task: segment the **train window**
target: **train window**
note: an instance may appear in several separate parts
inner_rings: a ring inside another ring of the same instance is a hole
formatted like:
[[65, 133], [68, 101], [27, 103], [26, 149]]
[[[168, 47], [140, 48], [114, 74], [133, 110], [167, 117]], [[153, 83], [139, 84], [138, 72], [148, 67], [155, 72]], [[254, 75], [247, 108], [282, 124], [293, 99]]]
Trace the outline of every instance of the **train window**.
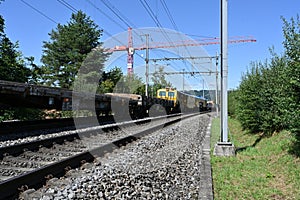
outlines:
[[164, 91], [160, 91], [159, 94], [159, 96], [166, 96], [166, 92]]
[[168, 96], [172, 98], [174, 98], [175, 94], [174, 92], [168, 92]]

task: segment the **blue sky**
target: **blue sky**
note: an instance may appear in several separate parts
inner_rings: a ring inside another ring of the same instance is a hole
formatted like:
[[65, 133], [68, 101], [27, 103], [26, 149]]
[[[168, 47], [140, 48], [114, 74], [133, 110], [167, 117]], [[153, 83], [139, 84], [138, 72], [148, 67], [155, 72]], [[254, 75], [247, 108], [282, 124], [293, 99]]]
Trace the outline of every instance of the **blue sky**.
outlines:
[[[282, 28], [282, 23], [280, 16], [287, 18], [296, 17], [300, 10], [300, 0], [228, 0], [228, 32], [229, 36], [252, 36], [258, 41], [255, 43], [248, 43], [230, 44], [228, 61], [229, 67], [228, 88], [236, 88], [239, 84], [242, 73], [246, 71], [251, 61], [263, 61], [270, 56], [268, 48], [274, 46], [276, 53], [283, 53], [282, 43], [283, 39]], [[68, 23], [72, 11], [56, 0], [6, 0], [0, 4], [0, 14], [4, 17], [6, 27], [5, 32], [12, 41], [19, 41], [20, 49], [24, 56], [34, 56], [38, 64], [42, 53], [42, 47], [43, 41], [49, 41], [48, 33], [58, 25], [52, 21], [63, 24]], [[164, 0], [179, 31], [195, 39], [200, 39], [220, 36], [220, 0], [214, 0], [206, 1], [200, 0]], [[87, 14], [103, 29], [109, 34], [114, 35], [127, 30], [127, 23], [135, 28], [150, 27], [156, 27], [156, 25], [144, 8], [139, 0], [109, 0], [110, 4], [121, 12], [121, 18], [125, 18], [129, 19], [126, 24], [122, 21], [107, 8], [101, 0], [77, 1], [65, 0], [77, 10], [82, 10]], [[174, 28], [164, 9], [160, 0], [146, 0], [152, 11], [163, 27], [173, 29]], [[219, 45], [203, 46], [209, 55], [213, 56], [219, 51]], [[23, 2], [26, 2], [47, 16], [52, 19], [51, 21], [28, 6]], [[105, 33], [100, 40], [104, 40], [111, 37]], [[103, 15], [97, 8], [110, 17], [115, 20], [115, 22]], [[92, 6], [91, 3], [97, 7]]]

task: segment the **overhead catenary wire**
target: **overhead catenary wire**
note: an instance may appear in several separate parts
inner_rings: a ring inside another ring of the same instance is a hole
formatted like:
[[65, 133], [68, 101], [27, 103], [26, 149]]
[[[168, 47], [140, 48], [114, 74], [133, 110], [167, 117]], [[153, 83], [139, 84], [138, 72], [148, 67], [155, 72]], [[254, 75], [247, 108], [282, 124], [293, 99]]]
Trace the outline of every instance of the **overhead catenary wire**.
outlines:
[[[78, 11], [75, 7], [68, 3], [69, 4], [65, 4], [59, 1], [64, 1], [62, 0], [56, 0], [59, 2], [71, 11], [74, 12], [74, 11], [78, 12]], [[122, 42], [113, 37], [113, 35], [101, 27], [99, 26], [100, 29], [106, 34], [113, 38], [118, 42], [121, 44], [122, 44]], [[88, 0], [85, 1], [87, 1], [99, 11], [101, 10], [93, 4], [93, 3]]]
[[115, 20], [109, 15], [104, 12], [97, 6], [92, 2], [90, 0], [86, 0], [90, 5], [96, 9], [96, 10], [107, 18], [118, 26], [123, 30], [126, 30], [127, 28], [123, 26]]
[[[123, 26], [107, 14], [105, 13], [89, 0], [85, 0], [89, 3], [99, 12], [109, 19], [110, 20], [119, 26], [122, 30], [126, 30], [127, 28]], [[114, 36], [103, 29], [104, 32], [108, 35], [114, 40], [118, 42], [121, 46], [125, 46], [127, 45], [123, 42], [119, 40], [114, 37], [112, 37]], [[141, 54], [135, 53], [137, 55], [141, 58], [143, 59], [143, 56], [139, 55]]]
[[127, 25], [127, 27], [135, 27], [135, 25], [126, 17], [115, 7], [109, 2], [105, 0], [101, 0], [102, 3], [110, 10], [116, 15], [114, 16], [117, 16], [123, 23]]
[[[175, 22], [169, 9], [165, 1], [164, 0], [160, 0], [161, 3], [171, 23], [174, 29], [178, 32], [179, 32], [179, 30]], [[186, 46], [185, 48], [190, 56], [191, 56], [190, 52], [188, 50]], [[183, 61], [186, 67], [187, 67], [187, 65], [185, 61]], [[180, 37], [182, 40], [181, 34]]]
[[[124, 14], [123, 15], [119, 9], [118, 9], [108, 1], [101, 0], [104, 5], [118, 18], [127, 26], [127, 28], [122, 28], [123, 30], [127, 30], [128, 26], [129, 27], [133, 28], [132, 30], [133, 34], [134, 34], [141, 39], [141, 41], [143, 40], [141, 35], [139, 34], [135, 31], [136, 25], [134, 25]], [[115, 23], [120, 24], [114, 20], [105, 13], [99, 9], [99, 11], [107, 17], [112, 21]], [[91, 0], [86, 0], [88, 1], [92, 4], [90, 1]], [[137, 55], [141, 57], [143, 57], [138, 54]], [[95, 4], [94, 7], [96, 7]]]
[[[114, 23], [116, 24], [124, 30], [127, 30], [128, 27], [137, 27], [123, 14], [122, 14], [120, 10], [118, 9], [113, 5], [109, 2], [107, 1], [101, 0], [104, 5], [112, 11], [114, 15], [118, 18], [127, 26], [129, 26], [126, 28], [119, 23], [107, 14], [100, 9], [93, 3], [89, 0], [85, 0], [89, 3], [98, 11]], [[134, 34], [141, 39], [142, 42], [143, 40], [142, 36], [135, 31], [135, 29], [132, 29], [133, 34]], [[143, 59], [144, 59], [143, 56], [142, 56], [136, 52], [135, 53], [136, 55]], [[120, 42], [120, 44], [123, 44], [123, 42]], [[125, 46], [127, 45], [122, 45]]]
[[148, 2], [144, 0], [140, 0], [141, 3], [146, 11], [152, 19], [156, 25], [158, 27], [162, 27], [159, 21], [155, 16], [155, 15], [152, 10], [148, 3], [146, 3]]
[[[175, 47], [174, 43], [173, 43], [168, 34], [162, 26], [160, 22], [154, 13], [152, 9], [149, 5], [146, 0], [140, 0], [140, 2], [148, 14], [154, 22], [159, 29], [162, 34], [171, 45], [171, 46]], [[176, 53], [179, 54], [179, 52]], [[178, 50], [177, 47], [176, 49]]]
[[[169, 43], [173, 43], [172, 42], [169, 37], [165, 30], [163, 28], [160, 22], [155, 16], [154, 12], [153, 11], [149, 5], [146, 0], [140, 0], [141, 3], [146, 11], [152, 19], [156, 25], [161, 31], [164, 36], [168, 41]], [[174, 44], [173, 46], [175, 46]]]
[[160, 0], [161, 4], [162, 4], [164, 9], [167, 14], [168, 17], [171, 22], [174, 29], [179, 32], [179, 30], [175, 22], [169, 9], [168, 8], [168, 7], [165, 1], [164, 0]]
[[[169, 9], [168, 8], [167, 4], [166, 4], [165, 0], [160, 0], [161, 4], [162, 4], [165, 11], [166, 12], [169, 19], [172, 24], [174, 29], [178, 32], [180, 32], [173, 18]], [[185, 45], [185, 48], [190, 57], [191, 57], [191, 55], [187, 47]], [[207, 38], [217, 38], [215, 37], [208, 37], [207, 35]], [[195, 65], [194, 60], [192, 60], [192, 64], [193, 62], [192, 67], [194, 63]], [[183, 37], [180, 34], [181, 38]], [[194, 70], [193, 68], [192, 70]]]
[[[104, 12], [97, 6], [92, 2], [90, 0], [86, 0], [90, 5], [96, 9], [96, 10], [107, 18], [118, 26], [123, 30], [126, 30], [127, 28], [123, 26], [115, 20], [109, 15]], [[102, 28], [105, 33], [121, 44], [124, 45], [124, 43], [119, 40], [115, 39], [112, 34], [109, 33]]]
[[79, 11], [70, 4], [64, 0], [57, 0], [58, 2], [67, 7], [74, 12], [78, 12]]
[[[160, 0], [161, 3], [171, 23], [174, 29], [178, 32], [180, 32], [177, 25], [176, 26], [175, 20], [174, 20], [170, 11], [165, 1], [166, 0]], [[185, 49], [187, 53], [190, 57], [192, 57], [190, 52], [186, 46], [184, 46]], [[192, 61], [191, 65], [192, 63], [192, 71], [194, 71], [194, 62], [192, 59], [191, 63]], [[185, 60], [183, 60], [184, 63], [187, 68], [187, 64]], [[181, 34], [180, 37], [182, 41], [183, 39], [182, 35]]]
[[[160, 0], [161, 3], [171, 23], [173, 27], [177, 32], [178, 34], [180, 31], [177, 25], [176, 24], [174, 19], [169, 9], [167, 4], [166, 4], [165, 0]], [[185, 47], [184, 45], [184, 48], [189, 56], [190, 57], [192, 57], [191, 53], [186, 45]], [[188, 66], [186, 60], [183, 60], [184, 66], [185, 64], [186, 69], [188, 69]], [[193, 61], [194, 63], [193, 59], [190, 64], [191, 64], [192, 68], [191, 70], [194, 71], [195, 69], [194, 70], [194, 65]], [[182, 41], [184, 40], [181, 34], [179, 34], [179, 36]], [[178, 53], [179, 55], [181, 54], [179, 53]]]
[[[101, 0], [104, 5], [118, 18], [128, 27], [123, 30], [125, 30], [130, 27], [132, 28], [132, 30], [133, 34], [134, 34], [138, 37], [139, 37], [142, 42], [143, 40], [142, 36], [135, 31], [136, 25], [129, 20], [124, 14], [110, 2], [109, 1]], [[143, 32], [142, 35], [145, 35]]]
[[56, 24], [58, 24], [58, 22], [57, 22], [53, 19], [38, 9], [33, 6], [27, 2], [23, 0], [20, 0], [20, 1], [29, 7], [37, 12], [41, 15], [48, 19], [50, 21]]

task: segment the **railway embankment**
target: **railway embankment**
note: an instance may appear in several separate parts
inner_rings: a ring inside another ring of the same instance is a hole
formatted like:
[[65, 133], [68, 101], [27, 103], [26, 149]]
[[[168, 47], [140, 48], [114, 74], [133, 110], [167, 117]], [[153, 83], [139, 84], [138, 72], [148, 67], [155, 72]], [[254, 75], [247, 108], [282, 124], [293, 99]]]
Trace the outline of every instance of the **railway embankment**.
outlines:
[[[206, 143], [209, 137], [208, 126], [210, 119], [210, 114], [205, 114], [182, 120], [175, 124], [165, 127], [123, 147], [96, 159], [93, 163], [87, 163], [80, 167], [69, 171], [65, 177], [50, 179], [45, 186], [36, 190], [30, 189], [21, 194], [19, 198], [28, 199], [130, 199], [204, 199], [212, 199], [212, 190], [211, 183], [205, 182], [204, 164], [209, 152], [209, 144]], [[201, 188], [201, 186], [206, 186], [206, 188]]]
[[[235, 120], [229, 118], [230, 137], [237, 149], [237, 153], [235, 157], [219, 157], [211, 156], [213, 180], [214, 192], [214, 197], [216, 200], [221, 199], [300, 199], [300, 193], [299, 189], [300, 181], [300, 158], [290, 153], [290, 149], [294, 138], [289, 132], [285, 131], [275, 133], [269, 137], [262, 134], [250, 134], [243, 131], [239, 123]], [[217, 142], [219, 131], [219, 118], [213, 120], [212, 129], [212, 140], [211, 138], [212, 147]]]

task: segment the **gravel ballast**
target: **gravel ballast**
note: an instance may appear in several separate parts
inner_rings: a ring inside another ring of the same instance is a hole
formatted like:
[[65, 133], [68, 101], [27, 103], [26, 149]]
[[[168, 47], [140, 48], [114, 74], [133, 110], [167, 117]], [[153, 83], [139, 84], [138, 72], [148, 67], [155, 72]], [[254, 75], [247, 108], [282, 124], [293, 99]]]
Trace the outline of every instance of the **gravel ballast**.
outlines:
[[207, 128], [210, 121], [210, 116], [206, 114], [187, 119], [175, 124], [161, 129], [137, 141], [120, 148], [102, 158], [96, 158], [95, 163], [86, 163], [79, 169], [70, 170], [65, 177], [59, 179], [55, 178], [49, 180], [46, 186], [36, 191], [32, 189], [27, 190], [20, 195], [21, 199], [101, 199], [201, 199], [200, 184], [204, 184], [204, 180], [200, 180], [201, 176], [203, 149], [203, 142], [207, 134]]

